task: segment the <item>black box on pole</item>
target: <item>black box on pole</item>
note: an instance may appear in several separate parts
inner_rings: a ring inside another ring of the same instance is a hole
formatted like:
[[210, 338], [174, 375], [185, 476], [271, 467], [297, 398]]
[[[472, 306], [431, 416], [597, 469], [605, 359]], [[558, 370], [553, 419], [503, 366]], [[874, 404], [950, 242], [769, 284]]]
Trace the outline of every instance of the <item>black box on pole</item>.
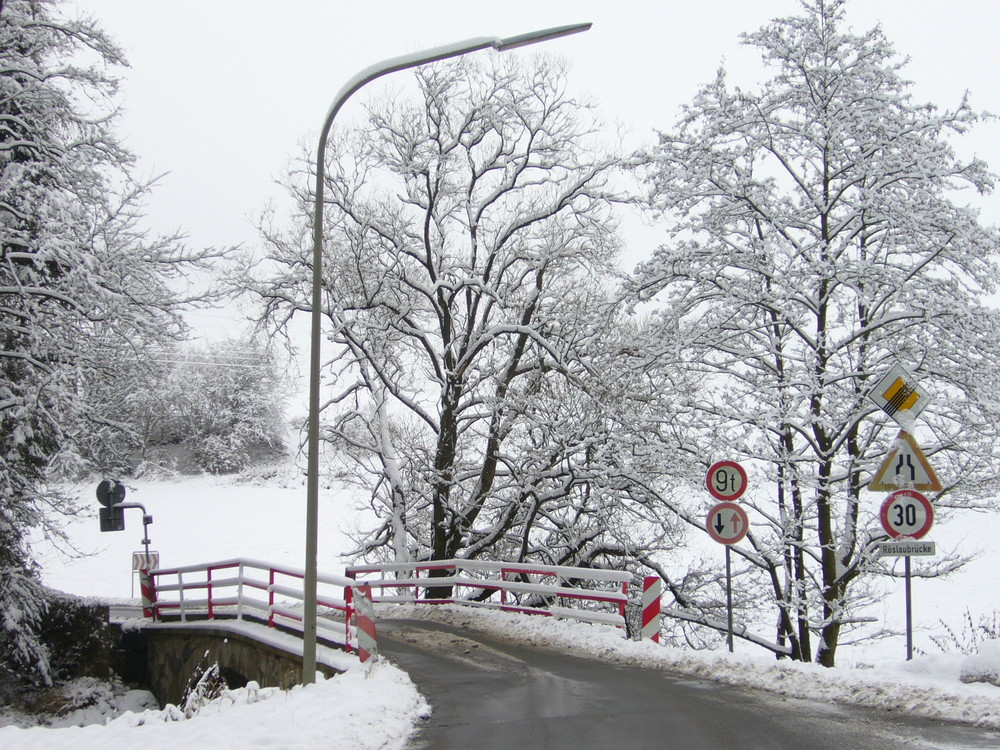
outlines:
[[118, 531], [123, 531], [125, 528], [124, 509], [118, 506], [112, 506], [99, 508], [100, 528], [101, 532]]

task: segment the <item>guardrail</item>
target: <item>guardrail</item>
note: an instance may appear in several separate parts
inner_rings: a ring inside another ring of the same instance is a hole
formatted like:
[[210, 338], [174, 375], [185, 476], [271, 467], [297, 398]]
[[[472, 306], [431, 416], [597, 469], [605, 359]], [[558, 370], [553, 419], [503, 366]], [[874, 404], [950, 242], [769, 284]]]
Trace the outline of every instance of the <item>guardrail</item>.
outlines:
[[[454, 559], [424, 562], [350, 566], [346, 570], [347, 576], [378, 590], [373, 596], [374, 602], [411, 603], [451, 603], [532, 614], [538, 614], [624, 627], [628, 588], [632, 575], [628, 572], [576, 567]], [[440, 598], [427, 596], [427, 590], [443, 587], [456, 591], [469, 590], [474, 597], [455, 595]], [[499, 591], [499, 602], [483, 597], [487, 591], [490, 598]], [[593, 582], [606, 588], [578, 585], [585, 582]], [[393, 592], [409, 589], [408, 593], [386, 593]], [[554, 583], [542, 582], [554, 578]]]
[[[251, 619], [265, 623], [270, 627], [280, 627], [302, 633], [302, 612], [297, 608], [304, 599], [302, 587], [305, 571], [244, 558], [173, 568], [151, 570], [148, 574], [153, 581], [151, 609], [154, 620], [176, 617], [181, 621], [222, 618]], [[320, 638], [345, 648], [349, 654], [357, 648], [357, 633], [354, 625], [355, 611], [352, 605], [354, 580], [344, 575], [317, 575], [317, 606], [324, 609], [327, 614], [338, 613], [343, 614], [343, 623], [320, 617], [316, 623]]]

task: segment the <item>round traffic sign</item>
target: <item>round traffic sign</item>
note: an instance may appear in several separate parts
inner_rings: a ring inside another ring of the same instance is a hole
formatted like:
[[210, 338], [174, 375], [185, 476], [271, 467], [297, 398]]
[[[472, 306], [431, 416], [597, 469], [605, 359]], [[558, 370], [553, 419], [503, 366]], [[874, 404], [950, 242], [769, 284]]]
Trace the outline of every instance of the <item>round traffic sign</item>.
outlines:
[[741, 465], [733, 461], [718, 461], [709, 468], [706, 478], [707, 490], [717, 499], [723, 501], [730, 501], [738, 499], [745, 491], [747, 484], [747, 475]]
[[126, 495], [126, 490], [125, 486], [116, 480], [108, 480], [106, 479], [99, 483], [96, 493], [99, 501], [102, 505], [109, 508], [114, 505], [121, 503], [124, 499]]
[[934, 517], [933, 506], [925, 496], [914, 490], [905, 489], [894, 492], [887, 497], [881, 508], [880, 516], [882, 525], [887, 534], [893, 538], [904, 537], [920, 539], [928, 532], [932, 525]]
[[737, 543], [745, 537], [749, 528], [748, 516], [745, 511], [740, 505], [730, 502], [723, 502], [714, 506], [709, 512], [706, 519], [706, 528], [710, 536], [716, 541], [723, 544], [730, 545]]

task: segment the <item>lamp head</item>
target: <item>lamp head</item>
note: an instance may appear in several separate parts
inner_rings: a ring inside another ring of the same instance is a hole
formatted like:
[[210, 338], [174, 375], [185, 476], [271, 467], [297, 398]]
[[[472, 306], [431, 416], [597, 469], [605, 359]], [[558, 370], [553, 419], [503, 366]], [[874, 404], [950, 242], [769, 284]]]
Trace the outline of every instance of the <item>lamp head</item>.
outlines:
[[588, 22], [550, 28], [518, 35], [498, 40], [494, 47], [499, 51], [504, 51], [545, 41], [560, 37], [583, 32], [588, 30], [592, 27], [592, 23]]

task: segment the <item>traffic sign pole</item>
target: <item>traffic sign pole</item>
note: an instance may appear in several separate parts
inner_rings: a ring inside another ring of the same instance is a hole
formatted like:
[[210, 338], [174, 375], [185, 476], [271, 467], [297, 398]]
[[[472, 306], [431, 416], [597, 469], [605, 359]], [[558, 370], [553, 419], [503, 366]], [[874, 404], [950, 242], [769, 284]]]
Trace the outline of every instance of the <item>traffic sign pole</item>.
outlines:
[[[887, 497], [881, 508], [880, 517], [883, 528], [890, 537], [897, 539], [902, 537], [919, 540], [930, 530], [934, 519], [934, 510], [929, 500], [918, 491], [905, 489], [894, 492]], [[912, 619], [911, 567], [910, 556], [906, 554], [904, 563], [905, 595], [906, 658], [910, 662], [913, 654]]]
[[[906, 487], [913, 489], [899, 489], [888, 496], [881, 508], [880, 518], [884, 530], [894, 540], [921, 539], [931, 528], [934, 518], [933, 506], [916, 488], [940, 492], [941, 485], [919, 447], [910, 435], [916, 418], [928, 404], [930, 397], [917, 383], [914, 377], [897, 363], [880, 379], [868, 394], [868, 398], [903, 428], [869, 486], [873, 490]], [[912, 660], [913, 646], [912, 640], [911, 553], [907, 551], [904, 555], [906, 637], [907, 661]]]
[[725, 545], [726, 574], [727, 586], [727, 639], [728, 651], [734, 653], [733, 626], [732, 578], [731, 571], [731, 553], [729, 545]]
[[748, 517], [742, 507], [732, 502], [743, 495], [747, 487], [747, 474], [741, 465], [735, 461], [725, 460], [714, 463], [709, 469], [706, 476], [706, 486], [710, 494], [720, 502], [710, 510], [706, 520], [706, 529], [712, 538], [725, 546], [727, 613], [727, 645], [730, 653], [734, 652], [731, 553], [730, 547], [745, 537], [749, 527]]
[[712, 508], [706, 518], [706, 529], [712, 538], [725, 546], [727, 613], [727, 645], [730, 653], [734, 651], [731, 553], [731, 546], [744, 538], [748, 532], [749, 524], [747, 515], [741, 506], [731, 502], [721, 502]]
[[906, 659], [908, 661], [912, 660], [913, 652], [912, 621], [911, 573], [911, 568], [910, 557], [906, 555], [904, 568], [905, 574], [905, 611], [906, 633], [906, 650], [907, 654]]

